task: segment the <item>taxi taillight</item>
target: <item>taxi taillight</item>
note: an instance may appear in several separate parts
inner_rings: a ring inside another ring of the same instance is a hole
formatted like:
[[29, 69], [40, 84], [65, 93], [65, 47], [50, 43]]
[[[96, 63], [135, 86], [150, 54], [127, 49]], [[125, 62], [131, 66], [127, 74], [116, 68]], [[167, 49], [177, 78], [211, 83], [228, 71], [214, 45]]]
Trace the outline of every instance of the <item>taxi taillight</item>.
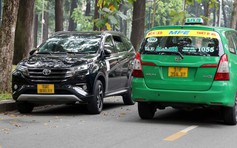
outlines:
[[144, 76], [142, 69], [142, 65], [147, 66], [156, 66], [156, 64], [152, 62], [142, 62], [141, 60], [141, 56], [139, 52], [137, 53], [136, 54], [133, 67], [133, 71], [132, 76], [134, 77], [138, 77], [143, 78]]
[[135, 58], [133, 67], [133, 71], [132, 76], [134, 77], [138, 77], [143, 78], [144, 76], [142, 70], [141, 56], [139, 52], [137, 52]]
[[221, 81], [228, 81], [229, 79], [229, 66], [228, 57], [225, 53], [224, 56], [223, 54], [220, 60], [217, 68], [217, 72], [216, 72], [214, 80]]

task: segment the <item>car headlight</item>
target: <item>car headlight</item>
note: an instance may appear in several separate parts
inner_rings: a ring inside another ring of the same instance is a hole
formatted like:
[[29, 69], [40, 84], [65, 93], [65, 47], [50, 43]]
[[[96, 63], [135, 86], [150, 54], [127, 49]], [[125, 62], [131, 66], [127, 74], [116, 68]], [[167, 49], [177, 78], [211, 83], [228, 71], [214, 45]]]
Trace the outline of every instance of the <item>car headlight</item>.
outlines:
[[71, 71], [75, 74], [75, 73], [85, 71], [89, 69], [89, 65], [85, 64], [84, 65], [76, 66], [72, 68], [71, 67]]
[[25, 66], [21, 65], [17, 65], [16, 70], [21, 72], [23, 75], [27, 75], [28, 76], [29, 75], [28, 68]]

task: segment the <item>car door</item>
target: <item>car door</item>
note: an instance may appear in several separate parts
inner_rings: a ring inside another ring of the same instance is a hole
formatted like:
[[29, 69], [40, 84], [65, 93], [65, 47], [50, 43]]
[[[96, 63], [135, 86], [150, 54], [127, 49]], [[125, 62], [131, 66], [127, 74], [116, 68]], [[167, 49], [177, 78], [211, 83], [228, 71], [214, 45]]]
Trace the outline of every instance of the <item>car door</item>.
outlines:
[[106, 48], [106, 46], [109, 46], [111, 51], [111, 55], [108, 57], [106, 57], [105, 61], [107, 69], [107, 76], [108, 80], [107, 85], [107, 92], [109, 93], [118, 90], [120, 87], [120, 78], [119, 80], [121, 73], [119, 67], [119, 58], [117, 48], [115, 47], [113, 39], [111, 35], [107, 35], [109, 36], [105, 37], [104, 46], [103, 48]]
[[116, 36], [114, 35], [113, 37], [116, 48], [117, 46], [118, 51], [119, 61], [120, 75], [120, 85], [121, 89], [122, 89], [128, 86], [128, 81], [130, 78], [132, 69], [132, 65], [133, 59], [135, 55], [135, 52], [133, 47], [130, 42], [128, 42], [127, 38], [122, 36]]

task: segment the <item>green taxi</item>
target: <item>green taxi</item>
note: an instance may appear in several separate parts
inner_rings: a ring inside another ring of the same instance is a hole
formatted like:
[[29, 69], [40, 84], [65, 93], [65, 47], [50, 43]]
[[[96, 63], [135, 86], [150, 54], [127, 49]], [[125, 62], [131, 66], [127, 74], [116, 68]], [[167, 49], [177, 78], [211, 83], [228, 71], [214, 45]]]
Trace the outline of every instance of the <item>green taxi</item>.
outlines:
[[218, 27], [212, 27], [199, 25], [200, 19], [190, 18], [192, 19], [187, 19], [188, 24], [180, 26], [161, 26], [152, 28], [147, 32], [139, 50], [136, 55], [133, 66], [132, 95], [133, 100], [138, 102], [138, 112], [141, 119], [152, 119], [157, 109], [164, 109], [168, 107], [190, 109], [210, 107], [215, 107], [221, 110], [223, 114], [223, 119], [226, 124], [235, 125], [237, 121], [236, 117], [237, 107], [236, 108], [237, 97], [237, 33], [234, 29]]

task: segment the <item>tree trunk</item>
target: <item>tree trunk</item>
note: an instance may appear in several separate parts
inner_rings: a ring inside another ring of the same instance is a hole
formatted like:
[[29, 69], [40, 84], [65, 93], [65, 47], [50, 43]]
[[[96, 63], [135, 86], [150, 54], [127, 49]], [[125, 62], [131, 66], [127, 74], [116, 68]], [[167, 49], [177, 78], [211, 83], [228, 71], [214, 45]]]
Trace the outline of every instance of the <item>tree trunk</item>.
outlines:
[[235, 29], [236, 28], [237, 18], [237, 0], [234, 0], [233, 7], [232, 15], [231, 20], [231, 28]]
[[0, 0], [0, 25], [1, 27], [2, 19], [2, 0]]
[[18, 41], [14, 43], [14, 53], [13, 64], [17, 65], [16, 64], [28, 55], [29, 51], [32, 49], [33, 45], [33, 30], [34, 6], [34, 2], [36, 1], [28, 0], [20, 0], [19, 8], [18, 12], [15, 36], [15, 40], [17, 40]]
[[[95, 0], [95, 4], [94, 7], [95, 5], [94, 14], [94, 20], [99, 18], [99, 11], [98, 13], [99, 7], [97, 6], [98, 0]], [[98, 31], [99, 30], [98, 26], [97, 28], [95, 23], [94, 22], [93, 30], [96, 31], [97, 30]]]
[[[155, 19], [157, 6], [156, 2], [154, 0], [153, 5], [153, 11], [151, 24], [151, 28], [155, 26]], [[160, 13], [160, 15], [161, 15], [161, 14]], [[161, 18], [162, 18], [162, 17], [161, 16]], [[150, 29], [150, 28], [149, 27], [149, 29]]]
[[[119, 18], [119, 31], [122, 32], [123, 32], [123, 28], [124, 30], [123, 26], [123, 22], [124, 22], [122, 18]], [[123, 4], [120, 4], [119, 7], [119, 11], [122, 12], [123, 12]]]
[[[127, 32], [128, 28], [127, 30], [128, 26], [127, 28], [128, 24], [127, 26], [127, 20], [124, 20], [124, 22], [123, 29], [124, 27], [123, 32], [126, 37], [128, 33]], [[126, 8], [125, 7], [124, 14], [124, 15], [128, 15], [127, 14], [128, 9]]]
[[77, 26], [77, 25], [72, 18], [72, 15], [75, 8], [77, 8], [78, 2], [78, 0], [72, 0], [71, 5], [70, 11], [69, 24], [68, 31], [75, 31]]
[[218, 5], [217, 16], [217, 26], [220, 27], [219, 24], [219, 23], [221, 16], [219, 15], [220, 13], [220, 8], [219, 10], [220, 6], [220, 0], [216, 0], [218, 1]]
[[85, 16], [90, 16], [91, 10], [91, 0], [87, 0], [86, 7]]
[[0, 31], [0, 78], [0, 93], [9, 92], [10, 92], [11, 88], [11, 78], [12, 64], [14, 49], [14, 44], [15, 29], [17, 20], [17, 16], [19, 4], [19, 0], [4, 0], [3, 17], [2, 26], [1, 24]]
[[208, 25], [208, 21], [209, 22], [207, 18], [211, 18], [209, 17], [210, 15], [210, 11], [209, 7], [210, 9], [209, 1], [205, 1], [203, 2], [204, 12], [204, 17], [205, 15], [206, 19], [204, 19], [204, 25]]
[[43, 17], [44, 15], [43, 19], [44, 21], [42, 27], [43, 27], [42, 30], [42, 42], [46, 41], [48, 37], [48, 30], [49, 26], [48, 28], [49, 20], [49, 11], [48, 13], [49, 8], [48, 7], [49, 7], [47, 4], [47, 7], [46, 11], [42, 12], [44, 13]]
[[133, 10], [132, 27], [131, 37], [131, 41], [135, 49], [138, 50], [140, 43], [142, 40], [144, 36], [145, 22], [145, 0], [136, 0], [138, 1], [134, 2], [133, 7], [134, 5]]
[[225, 3], [226, 2], [222, 1], [222, 10], [224, 21], [224, 27], [227, 27], [227, 17], [225, 9]]
[[216, 26], [216, 10], [218, 9], [214, 8], [213, 11], [213, 25], [211, 26]]
[[55, 31], [63, 31], [63, 0], [55, 0]]
[[34, 16], [34, 34], [33, 32], [34, 36], [34, 43], [33, 47], [36, 48], [38, 44], [38, 36], [37, 38], [38, 30], [38, 17], [39, 17], [36, 13]]

